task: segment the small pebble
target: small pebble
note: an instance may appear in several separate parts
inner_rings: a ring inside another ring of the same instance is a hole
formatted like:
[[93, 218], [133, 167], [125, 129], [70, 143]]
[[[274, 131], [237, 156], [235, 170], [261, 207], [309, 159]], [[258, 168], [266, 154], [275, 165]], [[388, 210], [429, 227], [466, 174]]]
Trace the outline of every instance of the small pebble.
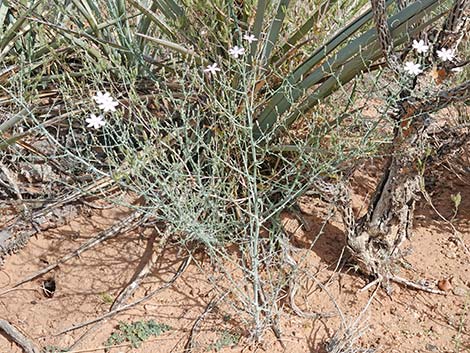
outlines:
[[438, 288], [443, 291], [450, 291], [452, 288], [452, 286], [449, 280], [447, 279], [442, 279], [438, 281]]
[[427, 351], [434, 352], [438, 352], [438, 347], [434, 345], [427, 343], [425, 347]]

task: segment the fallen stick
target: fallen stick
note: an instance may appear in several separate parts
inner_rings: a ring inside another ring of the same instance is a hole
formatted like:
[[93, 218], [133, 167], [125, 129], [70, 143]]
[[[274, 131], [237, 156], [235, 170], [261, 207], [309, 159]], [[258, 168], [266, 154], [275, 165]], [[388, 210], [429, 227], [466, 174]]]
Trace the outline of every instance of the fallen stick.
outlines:
[[[156, 238], [156, 234], [153, 234], [149, 240], [143, 257], [147, 259], [147, 261], [141, 260], [144, 265], [140, 272], [138, 269], [129, 283], [116, 298], [110, 309], [112, 311], [122, 306], [125, 301], [131, 296], [138, 287], [143, 279], [151, 272], [159, 257], [163, 250], [163, 245], [165, 244], [170, 234], [164, 235], [160, 241], [160, 251], [158, 254], [152, 251]], [[77, 339], [68, 349], [71, 350], [75, 349], [84, 339], [99, 328], [105, 321], [101, 321], [95, 323], [92, 327]]]
[[[132, 347], [134, 343], [130, 342], [128, 343], [124, 343], [115, 345], [105, 346], [101, 346], [92, 348], [88, 348], [84, 349], [74, 350], [71, 347], [72, 350], [68, 350], [67, 353], [83, 353], [99, 351], [108, 350], [115, 348], [128, 347]], [[152, 342], [170, 340], [174, 338], [159, 337], [155, 337], [157, 338], [150, 338], [142, 342], [143, 344], [147, 344]]]
[[145, 264], [140, 271], [137, 271], [129, 283], [121, 292], [116, 298], [110, 309], [112, 311], [122, 306], [125, 302], [137, 289], [144, 278], [151, 272], [158, 261], [165, 248], [166, 243], [170, 235], [169, 233], [164, 233], [162, 237], [159, 242], [159, 251], [154, 253], [153, 249], [153, 245], [156, 239], [156, 234], [153, 234], [148, 243], [146, 252], [150, 254], [147, 255], [147, 260]]
[[0, 296], [13, 288], [17, 287], [34, 279], [44, 274], [49, 272], [57, 267], [63, 263], [69, 260], [74, 257], [79, 256], [83, 252], [104, 241], [124, 231], [131, 229], [136, 226], [137, 223], [140, 222], [143, 215], [139, 211], [135, 211], [130, 215], [128, 217], [107, 229], [101, 232], [94, 238], [82, 245], [77, 249], [60, 259], [54, 263], [30, 275], [16, 283], [9, 289], [0, 293]]
[[218, 298], [216, 296], [212, 298], [201, 315], [196, 319], [190, 331], [189, 336], [184, 348], [184, 352], [188, 352], [188, 353], [192, 352], [192, 351], [194, 347], [194, 336], [200, 325], [204, 319], [217, 305], [220, 302], [231, 292], [227, 291]]
[[126, 310], [130, 309], [135, 306], [150, 299], [156, 294], [172, 285], [181, 275], [189, 265], [191, 261], [191, 256], [188, 256], [181, 264], [178, 269], [174, 276], [167, 282], [163, 285], [141, 298], [131, 303], [124, 305], [113, 310], [94, 319], [83, 322], [65, 329], [55, 334], [54, 336], [58, 336], [65, 333], [81, 328], [113, 316], [117, 314]]
[[424, 285], [419, 284], [403, 278], [396, 276], [391, 276], [387, 278], [392, 281], [411, 288], [422, 291], [427, 292], [434, 294], [438, 294], [443, 295], [448, 294], [444, 291], [438, 290], [439, 289], [434, 289]]
[[25, 353], [39, 353], [39, 351], [33, 344], [30, 340], [29, 340], [20, 332], [7, 321], [0, 319], [0, 331], [3, 331], [6, 335], [9, 338], [19, 346], [22, 348]]

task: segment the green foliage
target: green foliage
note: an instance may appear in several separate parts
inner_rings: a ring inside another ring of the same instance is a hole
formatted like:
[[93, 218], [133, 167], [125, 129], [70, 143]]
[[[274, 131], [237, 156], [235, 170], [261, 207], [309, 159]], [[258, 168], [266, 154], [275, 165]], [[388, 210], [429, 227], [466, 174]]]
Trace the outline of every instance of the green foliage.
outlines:
[[459, 192], [456, 194], [451, 194], [451, 196], [450, 197], [454, 205], [454, 212], [451, 220], [455, 219], [455, 217], [456, 217], [462, 200], [461, 193]]
[[171, 327], [165, 324], [157, 323], [153, 320], [147, 321], [139, 321], [131, 323], [120, 322], [117, 330], [112, 333], [104, 345], [109, 346], [117, 345], [124, 342], [130, 342], [134, 348], [138, 348], [141, 344], [143, 342], [152, 336], [158, 336], [165, 332], [171, 330]]
[[107, 304], [112, 304], [114, 300], [114, 299], [109, 293], [103, 292], [104, 293], [100, 293], [99, 296], [102, 301]]
[[[0, 149], [14, 163], [18, 160], [16, 145], [24, 141], [42, 140], [49, 145], [44, 160], [67, 172], [59, 189], [68, 191], [88, 188], [87, 182], [110, 177], [122, 190], [142, 197], [145, 203], [141, 208], [177, 236], [186, 250], [200, 244], [221, 269], [226, 261], [232, 262], [231, 271], [222, 271], [233, 284], [233, 296], [244, 310], [246, 322], [258, 336], [275, 320], [275, 309], [290, 270], [283, 252], [285, 233], [280, 220], [281, 212], [291, 205], [319, 178], [340, 178], [351, 171], [358, 161], [376, 156], [381, 147], [389, 142], [394, 123], [390, 116], [399, 97], [393, 95], [403, 84], [381, 68], [383, 58], [367, 0], [256, 1], [196, 0], [100, 0], [39, 0], [29, 7], [27, 1], [0, 1], [0, 58], [5, 69], [0, 73], [1, 107], [6, 112], [0, 119]], [[406, 56], [412, 38], [425, 29], [431, 34], [453, 3], [447, 0], [419, 0], [401, 10], [390, 0], [386, 8], [395, 50]], [[91, 96], [98, 91], [109, 91], [120, 103], [118, 112], [106, 116], [107, 126], [97, 131], [86, 129], [84, 122], [89, 115], [98, 113]], [[110, 344], [129, 340], [135, 345], [150, 332], [151, 325], [141, 322], [135, 326], [124, 324], [110, 338]], [[237, 61], [226, 52], [233, 45], [243, 45], [247, 52]], [[366, 115], [370, 102], [379, 101], [381, 106], [372, 119]], [[222, 70], [214, 75], [203, 72], [205, 66], [216, 62]], [[242, 37], [248, 31], [259, 40], [248, 46]], [[236, 245], [240, 257], [235, 260], [228, 245]], [[115, 197], [109, 200], [124, 205], [126, 200]]]
[[239, 342], [241, 337], [240, 334], [230, 332], [230, 331], [225, 330], [221, 332], [221, 336], [213, 343], [208, 346], [206, 350], [209, 351], [214, 351], [218, 352], [224, 348], [227, 347], [231, 347], [236, 346]]
[[68, 349], [64, 349], [54, 346], [47, 346], [42, 349], [42, 353], [65, 353], [70, 351]]

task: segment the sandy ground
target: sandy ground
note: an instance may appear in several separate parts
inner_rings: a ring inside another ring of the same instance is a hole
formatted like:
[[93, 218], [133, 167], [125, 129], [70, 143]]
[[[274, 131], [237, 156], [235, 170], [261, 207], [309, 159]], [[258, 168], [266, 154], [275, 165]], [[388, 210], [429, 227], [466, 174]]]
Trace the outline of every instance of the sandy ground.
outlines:
[[[194, 262], [173, 285], [157, 294], [150, 300], [109, 320], [65, 333], [60, 333], [67, 328], [107, 313], [112, 301], [129, 281], [152, 249], [148, 247], [151, 230], [140, 228], [111, 239], [69, 261], [50, 273], [23, 285], [15, 290], [0, 295], [0, 318], [8, 321], [41, 347], [64, 347], [69, 346], [86, 333], [72, 352], [104, 352], [104, 344], [119, 322], [132, 322], [151, 319], [170, 326], [169, 331], [147, 340], [137, 349], [125, 344], [111, 349], [111, 353], [136, 352], [140, 353], [183, 352], [193, 325], [197, 322], [197, 330], [193, 331], [194, 352], [218, 351], [225, 352], [325, 352], [325, 347], [342, 325], [340, 317], [317, 319], [302, 318], [294, 314], [287, 304], [283, 305], [281, 329], [284, 348], [271, 331], [267, 331], [259, 345], [250, 343], [246, 327], [230, 306], [228, 297], [213, 308], [209, 304], [217, 294], [208, 276], [222, 287], [227, 285], [204, 254], [196, 254]], [[449, 223], [445, 221], [428, 205], [421, 203], [416, 212], [414, 238], [405, 246], [410, 250], [398, 270], [400, 276], [417, 281], [424, 279], [434, 282], [447, 280], [450, 285], [446, 295], [429, 294], [393, 284], [393, 292], [390, 296], [379, 288], [360, 320], [361, 334], [356, 347], [374, 348], [376, 352], [470, 352], [470, 273], [469, 256], [463, 244], [470, 245], [470, 171], [465, 175], [456, 176], [449, 172], [434, 174], [431, 187], [436, 209], [445, 217], [452, 217], [453, 204], [449, 195], [461, 192], [462, 202], [453, 223], [459, 234], [455, 235]], [[296, 297], [296, 304], [305, 311], [336, 312], [332, 297], [341, 310], [345, 323], [352, 324], [370, 299], [375, 287], [360, 291], [369, 281], [347, 266], [335, 271], [344, 246], [344, 237], [339, 219], [334, 218], [325, 226], [324, 233], [312, 247], [312, 242], [318, 234], [326, 207], [316, 199], [306, 197], [299, 202], [304, 225], [292, 214], [284, 214], [284, 223], [299, 259], [325, 287], [326, 291], [319, 289], [309, 277], [304, 279]], [[0, 273], [0, 292], [7, 290], [13, 283], [53, 262], [123, 217], [128, 211], [114, 208], [106, 210], [83, 210], [65, 226], [41, 233], [17, 254], [8, 257]], [[185, 257], [175, 246], [169, 246], [161, 253], [156, 269], [144, 282], [129, 301], [137, 300], [171, 278]], [[356, 194], [354, 200], [357, 212], [363, 212], [363, 201], [375, 183], [371, 177], [357, 175], [355, 181]], [[16, 353], [22, 351], [4, 336], [0, 335], [0, 353]], [[54, 278], [57, 288], [52, 298], [46, 297], [41, 289], [43, 280]], [[230, 337], [238, 336], [239, 340], [230, 341]], [[228, 337], [226, 348], [221, 342]]]

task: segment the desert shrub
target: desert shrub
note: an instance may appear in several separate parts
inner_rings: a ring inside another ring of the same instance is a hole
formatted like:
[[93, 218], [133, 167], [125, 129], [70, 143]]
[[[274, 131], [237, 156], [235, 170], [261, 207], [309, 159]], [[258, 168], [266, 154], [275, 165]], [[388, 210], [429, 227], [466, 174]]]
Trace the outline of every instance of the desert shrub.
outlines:
[[[401, 2], [383, 1], [375, 2], [387, 7], [390, 47], [383, 47], [384, 39], [377, 36], [373, 12], [366, 1], [289, 2], [244, 1], [154, 1], [150, 2], [114, 0], [110, 1], [38, 1], [33, 4], [23, 1], [11, 1], [0, 4], [2, 36], [0, 48], [5, 70], [2, 76], [2, 160], [12, 165], [17, 159], [33, 165], [32, 157], [24, 153], [21, 143], [31, 143], [47, 162], [53, 160], [58, 171], [50, 186], [51, 194], [85, 189], [89, 183], [107, 178], [143, 203], [131, 206], [153, 217], [188, 250], [203, 248], [232, 285], [233, 307], [243, 313], [254, 337], [258, 338], [277, 320], [279, 299], [294, 275], [296, 265], [288, 254], [288, 240], [280, 220], [281, 212], [294, 205], [298, 197], [322, 180], [337, 181], [347, 178], [366, 158], [383, 157], [399, 124], [392, 117], [404, 99], [403, 92], [412, 90], [420, 73], [430, 70], [437, 60], [439, 29], [458, 2], [431, 0], [415, 1], [404, 7]], [[410, 53], [412, 40], [429, 31], [437, 31], [425, 41], [434, 47], [425, 57]], [[385, 64], [396, 52], [420, 62], [414, 71]], [[101, 113], [95, 98], [98, 92], [108, 92], [119, 103], [116, 109]], [[415, 100], [433, 96], [439, 88], [427, 89], [416, 93]], [[98, 128], [86, 127], [91, 114], [98, 116]], [[108, 196], [110, 201], [121, 204], [128, 202], [124, 198]], [[453, 66], [445, 68], [450, 76], [458, 61], [449, 60]], [[373, 102], [378, 105], [371, 115], [367, 113]], [[455, 42], [452, 50], [460, 49], [460, 42]], [[37, 141], [46, 141], [43, 149]]]

